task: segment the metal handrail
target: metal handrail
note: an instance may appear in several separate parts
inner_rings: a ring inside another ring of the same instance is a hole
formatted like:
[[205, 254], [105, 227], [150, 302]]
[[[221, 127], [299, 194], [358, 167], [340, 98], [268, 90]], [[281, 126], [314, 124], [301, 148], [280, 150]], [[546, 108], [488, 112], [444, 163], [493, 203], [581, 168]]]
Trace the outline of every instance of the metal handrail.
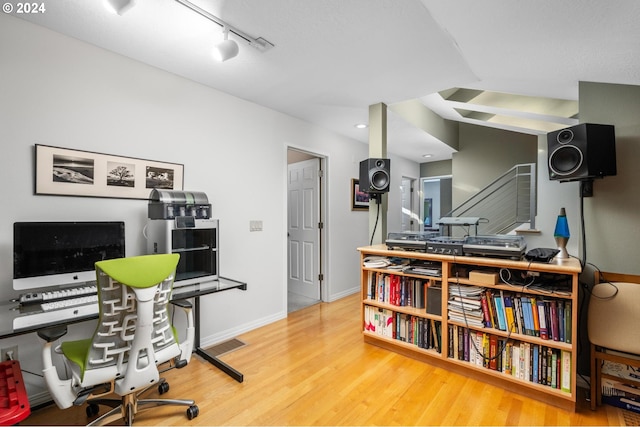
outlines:
[[481, 218], [478, 228], [478, 235], [506, 234], [523, 224], [529, 224], [529, 229], [535, 229], [535, 217], [537, 212], [536, 181], [536, 163], [517, 164], [459, 206], [443, 216], [448, 217], [477, 217]]

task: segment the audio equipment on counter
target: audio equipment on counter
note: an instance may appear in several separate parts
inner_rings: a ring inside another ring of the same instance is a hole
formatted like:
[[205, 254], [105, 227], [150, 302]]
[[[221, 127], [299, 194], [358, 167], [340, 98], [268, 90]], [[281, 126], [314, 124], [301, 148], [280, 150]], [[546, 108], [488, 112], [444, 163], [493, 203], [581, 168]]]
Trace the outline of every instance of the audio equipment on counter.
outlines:
[[614, 125], [584, 123], [553, 132], [547, 133], [548, 151], [548, 161], [549, 179], [563, 182], [589, 180], [606, 176], [617, 175]]
[[406, 231], [402, 232], [389, 233], [385, 243], [389, 249], [413, 250], [418, 251], [425, 252], [427, 251], [428, 241], [433, 237], [438, 236], [438, 232], [429, 232], [425, 231], [419, 232]]
[[390, 159], [382, 158], [370, 158], [360, 162], [359, 185], [361, 190], [370, 194], [381, 194], [389, 191], [390, 183]]
[[427, 243], [426, 253], [430, 253], [439, 254], [460, 256], [464, 254], [463, 244], [465, 239], [445, 236], [440, 236], [430, 239]]
[[490, 235], [486, 236], [470, 236], [466, 237], [463, 245], [464, 253], [469, 256], [478, 255], [497, 257], [505, 257], [517, 260], [520, 260], [524, 254], [526, 249], [526, 242], [522, 236], [510, 235]]

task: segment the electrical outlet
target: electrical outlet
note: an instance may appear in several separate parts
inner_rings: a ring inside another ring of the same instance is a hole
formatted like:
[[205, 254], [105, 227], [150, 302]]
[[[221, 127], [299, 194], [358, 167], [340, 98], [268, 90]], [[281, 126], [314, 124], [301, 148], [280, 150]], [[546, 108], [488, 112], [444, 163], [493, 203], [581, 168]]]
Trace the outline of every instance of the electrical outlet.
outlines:
[[18, 358], [18, 346], [17, 345], [13, 346], [0, 349], [0, 361], [15, 360], [19, 359]]

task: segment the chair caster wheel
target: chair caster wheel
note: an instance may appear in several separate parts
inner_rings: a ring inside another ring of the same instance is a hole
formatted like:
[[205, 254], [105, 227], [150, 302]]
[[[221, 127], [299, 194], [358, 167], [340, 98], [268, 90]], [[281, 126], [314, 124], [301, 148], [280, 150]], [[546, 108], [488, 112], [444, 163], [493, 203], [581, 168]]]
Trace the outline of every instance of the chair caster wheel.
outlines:
[[170, 387], [168, 383], [166, 382], [162, 382], [162, 383], [158, 385], [158, 391], [161, 395], [169, 391]]
[[186, 412], [188, 419], [191, 420], [199, 415], [199, 409], [197, 405], [193, 405], [189, 407]]
[[86, 408], [86, 413], [87, 417], [91, 418], [99, 413], [99, 405], [98, 405], [94, 403], [90, 403]]

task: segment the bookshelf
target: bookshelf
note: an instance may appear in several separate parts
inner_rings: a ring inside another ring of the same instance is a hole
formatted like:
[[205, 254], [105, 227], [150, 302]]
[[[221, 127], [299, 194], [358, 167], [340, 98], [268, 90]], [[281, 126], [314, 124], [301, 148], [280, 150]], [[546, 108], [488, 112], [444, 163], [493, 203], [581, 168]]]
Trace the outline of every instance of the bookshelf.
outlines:
[[[576, 375], [578, 344], [578, 277], [582, 269], [577, 259], [560, 260], [546, 264], [487, 257], [454, 256], [388, 249], [385, 244], [358, 248], [361, 256], [361, 316], [364, 341], [504, 388], [566, 409], [576, 410]], [[371, 257], [393, 259], [394, 263], [388, 266], [364, 262]]]

